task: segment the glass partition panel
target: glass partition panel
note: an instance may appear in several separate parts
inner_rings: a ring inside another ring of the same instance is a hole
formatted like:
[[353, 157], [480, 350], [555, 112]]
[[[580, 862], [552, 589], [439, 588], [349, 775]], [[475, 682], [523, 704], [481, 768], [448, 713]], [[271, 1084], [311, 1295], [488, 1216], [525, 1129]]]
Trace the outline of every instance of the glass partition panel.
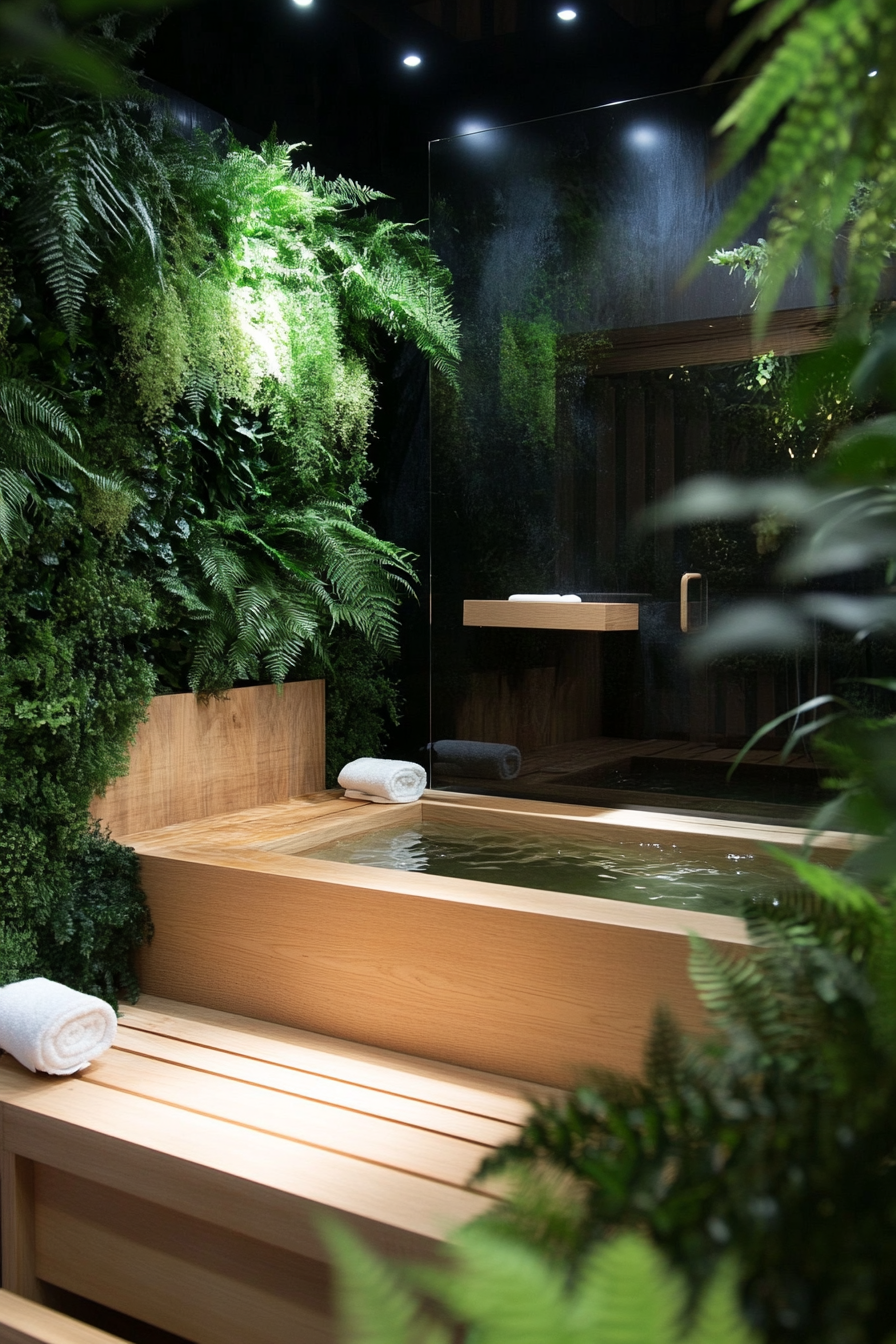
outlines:
[[[818, 437], [783, 414], [781, 393], [793, 356], [824, 341], [826, 313], [816, 309], [812, 277], [804, 270], [789, 281], [763, 347], [755, 347], [751, 327], [753, 291], [740, 271], [706, 264], [688, 286], [681, 279], [744, 178], [712, 179], [712, 135], [720, 94], [691, 91], [437, 141], [430, 152], [432, 242], [453, 273], [464, 347], [458, 387], [434, 377], [432, 395], [432, 784], [437, 787], [582, 803], [646, 806], [800, 819], [818, 794], [817, 773], [808, 755], [782, 768], [770, 743], [726, 784], [727, 764], [757, 726], [829, 684], [862, 656], [830, 642], [807, 658], [750, 656], [691, 671], [680, 656], [691, 630], [732, 599], [767, 589], [778, 541], [773, 530], [729, 523], [655, 534], [636, 525], [644, 508], [685, 478], [710, 470], [759, 475], [791, 472], [809, 459]], [[508, 602], [520, 595], [580, 598], [581, 602]]]

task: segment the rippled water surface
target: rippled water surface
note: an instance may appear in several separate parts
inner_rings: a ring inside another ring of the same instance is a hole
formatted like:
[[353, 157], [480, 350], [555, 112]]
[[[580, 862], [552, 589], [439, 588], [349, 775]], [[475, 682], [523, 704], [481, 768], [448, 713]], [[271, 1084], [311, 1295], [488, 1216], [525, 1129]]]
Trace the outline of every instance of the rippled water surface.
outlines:
[[741, 851], [734, 840], [728, 855], [706, 858], [672, 844], [631, 837], [617, 843], [602, 838], [600, 843], [484, 827], [468, 827], [446, 822], [429, 821], [417, 826], [386, 826], [302, 852], [305, 857], [485, 881], [680, 908], [695, 908], [714, 913], [739, 914], [746, 900], [766, 892], [779, 881], [776, 867], [764, 856]]

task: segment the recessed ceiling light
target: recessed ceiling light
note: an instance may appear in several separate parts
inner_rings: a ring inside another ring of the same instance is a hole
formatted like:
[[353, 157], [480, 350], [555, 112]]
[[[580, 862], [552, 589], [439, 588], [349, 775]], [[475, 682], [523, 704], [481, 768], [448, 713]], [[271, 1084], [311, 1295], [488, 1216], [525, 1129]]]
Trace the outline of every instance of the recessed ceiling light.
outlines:
[[403, 64], [408, 67], [418, 67], [421, 63], [421, 56], [414, 54], [409, 54], [403, 57]]
[[312, 0], [294, 0], [295, 4], [300, 7], [308, 7], [312, 4]]
[[868, 72], [868, 77], [875, 77], [878, 73], [878, 69], [873, 69]]
[[577, 16], [577, 12], [573, 9], [569, 8], [565, 8], [557, 11], [557, 17], [566, 22], [574, 20]]

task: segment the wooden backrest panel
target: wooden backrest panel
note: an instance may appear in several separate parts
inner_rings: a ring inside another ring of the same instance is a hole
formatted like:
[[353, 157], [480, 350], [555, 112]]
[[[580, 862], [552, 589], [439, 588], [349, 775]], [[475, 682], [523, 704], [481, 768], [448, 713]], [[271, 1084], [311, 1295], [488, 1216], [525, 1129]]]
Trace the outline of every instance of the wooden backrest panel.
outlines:
[[99, 1344], [120, 1344], [119, 1338], [5, 1290], [0, 1290], [0, 1344]]
[[275, 802], [323, 789], [325, 780], [324, 680], [234, 689], [223, 699], [202, 703], [192, 694], [154, 697], [147, 721], [141, 725], [132, 748], [129, 774], [110, 785], [104, 797], [94, 799], [92, 810], [116, 837]]

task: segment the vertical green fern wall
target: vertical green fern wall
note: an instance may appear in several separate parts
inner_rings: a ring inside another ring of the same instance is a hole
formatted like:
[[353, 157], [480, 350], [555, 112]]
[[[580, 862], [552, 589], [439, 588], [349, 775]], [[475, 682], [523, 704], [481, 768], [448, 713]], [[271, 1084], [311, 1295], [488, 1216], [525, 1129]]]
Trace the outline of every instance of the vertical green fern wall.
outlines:
[[119, 97], [105, 98], [23, 67], [6, 66], [0, 96], [0, 654], [0, 982], [40, 972], [106, 995], [134, 991], [128, 952], [149, 930], [132, 855], [89, 828], [89, 798], [125, 767], [127, 745], [153, 692], [188, 690], [221, 695], [234, 685], [324, 674], [330, 682], [332, 770], [345, 755], [375, 752], [398, 707], [386, 665], [397, 649], [397, 603], [415, 588], [414, 557], [375, 535], [364, 516], [379, 343], [394, 338], [412, 341], [450, 378], [459, 353], [446, 275], [418, 230], [390, 219], [380, 193], [345, 179], [325, 181], [288, 146], [270, 140], [256, 153], [223, 136], [185, 141], [122, 65], [129, 53], [107, 20], [96, 42], [119, 71]]

